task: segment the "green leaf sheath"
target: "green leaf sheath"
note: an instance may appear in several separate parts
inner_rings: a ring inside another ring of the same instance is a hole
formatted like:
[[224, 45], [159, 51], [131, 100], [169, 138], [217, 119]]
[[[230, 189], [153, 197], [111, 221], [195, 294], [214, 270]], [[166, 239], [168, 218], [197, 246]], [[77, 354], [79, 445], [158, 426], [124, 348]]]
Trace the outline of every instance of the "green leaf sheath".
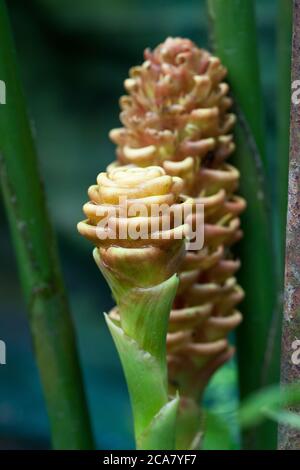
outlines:
[[179, 406], [177, 419], [176, 442], [176, 450], [198, 450], [202, 447], [203, 427], [203, 411], [199, 404], [192, 398], [182, 397], [181, 398]]
[[178, 279], [175, 275], [158, 285], [147, 288], [134, 288], [124, 285], [120, 285], [98, 258], [95, 250], [94, 255], [98, 265], [109, 283], [117, 303], [120, 321], [113, 320], [106, 314], [106, 320], [120, 357], [128, 387], [133, 412], [135, 433], [137, 448], [142, 449], [175, 449], [176, 420], [179, 397], [169, 401], [168, 394], [166, 355], [166, 338], [169, 315], [178, 284]]
[[[247, 208], [242, 218], [242, 226], [245, 227], [244, 236], [238, 247], [239, 254], [242, 261], [242, 268], [239, 274], [239, 280], [246, 293], [246, 297], [241, 308], [245, 319], [237, 331], [240, 387], [242, 399], [264, 385], [279, 381], [279, 348], [280, 322], [278, 304], [276, 297], [276, 267], [274, 262], [273, 235], [271, 225], [271, 215], [269, 211], [269, 190], [264, 179], [267, 168], [263, 119], [262, 96], [258, 59], [254, 4], [253, 0], [207, 0], [214, 49], [216, 54], [228, 69], [228, 74], [239, 120], [235, 135], [237, 148], [233, 161], [241, 173], [240, 191], [247, 201]], [[276, 426], [271, 424], [271, 428], [258, 430], [247, 438], [247, 448], [276, 448]]]
[[139, 438], [137, 444], [139, 449], [144, 449], [149, 450], [153, 449], [164, 450], [173, 450], [175, 445], [174, 432], [176, 426], [177, 420], [179, 401], [179, 397], [175, 397], [165, 405], [161, 409], [154, 417], [149, 426]]
[[175, 430], [178, 401], [177, 397], [169, 403], [165, 383], [165, 379], [156, 360], [148, 353], [140, 349], [137, 343], [132, 339], [125, 335], [121, 328], [117, 327], [106, 315], [106, 320], [120, 356], [128, 387], [130, 396], [134, 419], [134, 424], [137, 448], [140, 449], [173, 450], [175, 446]]
[[155, 358], [148, 353], [140, 348], [136, 341], [129, 337], [106, 316], [106, 321], [114, 340], [121, 359], [125, 374], [130, 394], [133, 412], [134, 413], [135, 431], [137, 439], [142, 432], [149, 426], [153, 418], [167, 402], [167, 394], [163, 375]]
[[50, 422], [53, 446], [57, 449], [87, 449], [93, 447], [90, 426], [76, 347], [73, 327], [59, 266], [55, 242], [45, 203], [45, 199], [37, 164], [36, 154], [17, 71], [15, 54], [5, 4], [0, 0], [0, 79], [6, 83], [6, 105], [0, 105], [0, 171], [2, 192], [12, 235], [29, 316], [29, 321]]
[[163, 283], [147, 288], [135, 288], [124, 285], [117, 281], [101, 263], [97, 249], [93, 252], [97, 263], [110, 286], [118, 307], [120, 315], [122, 328], [125, 334], [131, 338], [138, 339], [139, 346], [156, 358], [165, 376], [167, 375], [166, 364], [166, 338], [168, 327], [169, 314], [178, 285], [178, 277], [175, 275]]

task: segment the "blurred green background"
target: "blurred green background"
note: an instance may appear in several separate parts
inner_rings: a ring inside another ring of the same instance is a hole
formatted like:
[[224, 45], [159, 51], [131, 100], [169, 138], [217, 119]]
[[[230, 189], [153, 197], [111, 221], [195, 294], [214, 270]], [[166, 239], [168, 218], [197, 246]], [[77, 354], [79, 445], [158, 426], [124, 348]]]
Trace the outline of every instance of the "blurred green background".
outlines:
[[[81, 208], [86, 199], [86, 189], [114, 157], [114, 148], [107, 136], [109, 129], [119, 125], [119, 111], [118, 102], [129, 67], [142, 61], [144, 47], [153, 47], [169, 36], [187, 36], [203, 47], [208, 47], [207, 20], [204, 0], [25, 0], [9, 0], [8, 5], [16, 43], [19, 65], [39, 153], [41, 170], [44, 178], [50, 211], [58, 238], [61, 258], [78, 338], [82, 365], [92, 419], [98, 447], [108, 449], [133, 448], [132, 424], [127, 392], [118, 357], [101, 314], [113, 305], [110, 292], [92, 259], [90, 244], [76, 233], [76, 223], [83, 218]], [[7, 343], [7, 366], [0, 366], [0, 448], [49, 448], [49, 430], [36, 366], [34, 360], [13, 250], [3, 208], [1, 204], [0, 241], [1, 245], [0, 284], [0, 338]], [[274, 152], [275, 128], [275, 52], [276, 2], [272, 0], [258, 0], [257, 11], [264, 92], [267, 112], [266, 118], [269, 156]], [[232, 419], [237, 399], [235, 383], [235, 366], [232, 362], [216, 375], [209, 388], [206, 399], [207, 405]]]

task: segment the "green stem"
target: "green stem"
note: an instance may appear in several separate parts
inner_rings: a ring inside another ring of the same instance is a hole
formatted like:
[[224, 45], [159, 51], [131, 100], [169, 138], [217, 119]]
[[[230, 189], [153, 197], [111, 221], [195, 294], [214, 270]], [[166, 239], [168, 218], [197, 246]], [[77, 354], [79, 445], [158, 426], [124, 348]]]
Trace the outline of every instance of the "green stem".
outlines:
[[[106, 315], [106, 321], [112, 335], [122, 363], [128, 387], [133, 414], [137, 449], [160, 450], [175, 450], [177, 412], [180, 399], [176, 396], [169, 401], [166, 356], [166, 340], [169, 315], [178, 285], [178, 279], [175, 275], [162, 283], [149, 287], [139, 288], [126, 284], [102, 261], [97, 249], [94, 249], [94, 258], [110, 286], [118, 307], [118, 318], [111, 318]], [[118, 251], [118, 256], [122, 257], [123, 249], [114, 247], [114, 251]]]
[[0, 173], [3, 196], [12, 235], [25, 297], [29, 313], [29, 321], [50, 422], [53, 446], [57, 449], [87, 449], [92, 447], [92, 438], [75, 341], [74, 331], [66, 298], [58, 261], [55, 241], [52, 232], [37, 164], [36, 154], [17, 71], [15, 54], [5, 4], [0, 0], [0, 75], [6, 86], [6, 104], [0, 104]]
[[[237, 106], [239, 121], [236, 133], [237, 149], [234, 160], [241, 173], [240, 191], [247, 201], [248, 207], [242, 218], [242, 225], [245, 229], [244, 239], [239, 245], [239, 250], [242, 261], [242, 268], [239, 275], [241, 284], [246, 292], [246, 298], [241, 308], [244, 315], [244, 320], [237, 333], [238, 347], [240, 389], [241, 399], [263, 386], [279, 380], [279, 350], [274, 351], [279, 343], [277, 339], [280, 330], [276, 297], [276, 270], [273, 260], [273, 245], [270, 214], [268, 210], [269, 195], [265, 185], [264, 172], [266, 168], [264, 132], [262, 124], [262, 96], [259, 75], [254, 4], [252, 0], [208, 0], [208, 6], [211, 22], [215, 51], [228, 69], [229, 79]], [[247, 436], [246, 446], [252, 448], [276, 448], [276, 424], [256, 429], [252, 436]]]
[[[270, 246], [270, 231], [269, 220], [266, 213], [263, 188], [258, 181], [257, 172], [251, 151], [246, 143], [244, 130], [239, 125], [236, 132], [237, 151], [234, 160], [241, 173], [241, 192], [247, 201], [247, 209], [242, 218], [242, 223], [245, 228], [244, 237], [238, 248], [238, 254], [242, 261], [242, 266], [239, 276], [240, 281], [246, 292], [246, 297], [241, 308], [244, 317], [243, 322], [237, 332], [238, 356], [240, 395], [242, 399], [266, 385], [279, 381], [279, 374], [279, 329], [273, 318], [274, 312], [276, 307], [275, 296], [276, 291], [272, 261], [272, 250]], [[275, 448], [277, 432], [275, 423], [265, 423], [259, 428], [245, 436], [245, 446], [251, 448]]]
[[291, 69], [291, 52], [292, 30], [292, 22], [293, 0], [278, 0], [278, 93], [278, 107], [277, 105], [278, 117], [277, 125], [278, 133], [277, 173], [278, 188], [279, 222], [280, 271], [283, 279], [284, 273], [284, 261], [285, 245], [286, 223], [287, 211], [288, 189], [289, 142], [290, 126], [290, 91]]
[[212, 36], [213, 45], [218, 55], [229, 70], [230, 83], [243, 113], [247, 120], [266, 169], [267, 169], [265, 135], [262, 92], [259, 68], [256, 25], [254, 4], [253, 0], [207, 0]]

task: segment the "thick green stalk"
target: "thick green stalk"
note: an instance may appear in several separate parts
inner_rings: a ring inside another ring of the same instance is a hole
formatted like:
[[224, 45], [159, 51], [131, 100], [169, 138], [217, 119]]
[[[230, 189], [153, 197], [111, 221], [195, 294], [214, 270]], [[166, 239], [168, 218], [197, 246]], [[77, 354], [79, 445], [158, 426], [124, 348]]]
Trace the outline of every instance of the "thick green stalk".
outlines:
[[[239, 377], [241, 398], [246, 398], [249, 394], [258, 390], [264, 385], [278, 382], [279, 376], [279, 330], [272, 317], [276, 306], [275, 299], [274, 275], [272, 263], [272, 251], [270, 247], [270, 226], [265, 207], [264, 190], [259, 180], [253, 155], [247, 144], [244, 128], [237, 126], [236, 135], [237, 151], [235, 157], [235, 163], [241, 172], [241, 192], [247, 201], [247, 209], [242, 218], [244, 229], [244, 237], [237, 250], [242, 261], [242, 267], [238, 277], [246, 293], [246, 297], [241, 308], [244, 317], [243, 322], [237, 331]], [[245, 436], [245, 446], [252, 448], [275, 448], [277, 431], [274, 423], [266, 423], [251, 435]]]
[[292, 30], [292, 20], [293, 0], [278, 0], [278, 92], [278, 101], [277, 111], [278, 119], [277, 123], [278, 135], [277, 169], [279, 217], [280, 271], [283, 278], [284, 272], [285, 237], [286, 231], [287, 204], [288, 196], [288, 174], [289, 152], [290, 116], [290, 91], [291, 69], [291, 52]]
[[[149, 287], [136, 287], [126, 284], [107, 267], [100, 257], [97, 249], [94, 249], [94, 258], [110, 286], [117, 304], [119, 318], [112, 318], [106, 315], [106, 321], [112, 335], [122, 363], [128, 387], [133, 414], [136, 443], [137, 449], [158, 450], [175, 450], [177, 412], [179, 401], [179, 396], [169, 400], [166, 357], [166, 340], [169, 315], [178, 285], [178, 278], [174, 276], [159, 284]], [[118, 256], [122, 257], [122, 248], [114, 248], [119, 252]]]
[[0, 171], [2, 191], [12, 235], [29, 316], [29, 321], [50, 422], [53, 446], [57, 449], [87, 449], [92, 447], [92, 438], [76, 347], [73, 327], [60, 272], [55, 242], [45, 203], [45, 199], [37, 164], [36, 154], [17, 71], [15, 54], [5, 4], [0, 0], [0, 77], [6, 85], [6, 104], [0, 104]]
[[[252, 0], [207, 0], [215, 51], [217, 55], [228, 69], [229, 79], [237, 108], [239, 122], [236, 133], [237, 150], [233, 161], [241, 173], [240, 191], [247, 201], [248, 206], [242, 219], [245, 235], [239, 246], [242, 268], [238, 278], [246, 292], [246, 298], [241, 308], [245, 319], [237, 332], [238, 348], [240, 391], [242, 398], [265, 385], [279, 380], [279, 356], [276, 339], [279, 331], [278, 316], [274, 315], [276, 311], [276, 275], [273, 258], [271, 219], [268, 209], [268, 193], [265, 186], [264, 171], [266, 167], [264, 133], [262, 122], [262, 96], [259, 75], [254, 4]], [[276, 448], [276, 428], [273, 424], [270, 428], [260, 428], [248, 439], [247, 446], [251, 448]]]
[[266, 170], [267, 168], [266, 151], [262, 92], [259, 69], [254, 1], [250, 0], [207, 0], [212, 36], [212, 41], [218, 56], [228, 68], [231, 85], [240, 107], [247, 120]]

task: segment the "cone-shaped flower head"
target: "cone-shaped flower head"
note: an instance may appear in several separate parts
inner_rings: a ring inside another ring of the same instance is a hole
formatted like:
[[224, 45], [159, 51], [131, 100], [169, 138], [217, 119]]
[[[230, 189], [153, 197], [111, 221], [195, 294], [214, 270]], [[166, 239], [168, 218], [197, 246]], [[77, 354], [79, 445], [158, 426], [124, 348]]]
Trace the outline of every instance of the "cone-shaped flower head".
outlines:
[[178, 278], [175, 274], [180, 266], [185, 250], [185, 233], [188, 228], [184, 223], [184, 207], [189, 204], [193, 205], [193, 201], [180, 195], [184, 182], [179, 178], [167, 175], [161, 167], [153, 166], [141, 169], [132, 165], [121, 167], [111, 166], [104, 172], [99, 174], [96, 185], [91, 186], [88, 191], [90, 201], [84, 205], [86, 220], [78, 224], [78, 231], [95, 244], [94, 255], [95, 260], [111, 288], [117, 308], [105, 317], [121, 359], [127, 382], [133, 410], [135, 435], [138, 448], [151, 449], [173, 449], [175, 445], [176, 418], [179, 401], [178, 397], [169, 400], [168, 392], [166, 340], [169, 314], [178, 286]]
[[233, 100], [228, 96], [229, 86], [224, 81], [227, 71], [218, 59], [189, 40], [180, 38], [169, 38], [152, 51], [146, 50], [144, 64], [132, 68], [125, 85], [128, 95], [122, 97], [120, 103], [122, 111], [120, 117], [124, 127], [112, 130], [109, 137], [117, 144], [118, 165], [134, 164], [143, 167], [154, 164], [163, 167], [168, 175], [181, 177], [184, 181], [183, 193], [194, 197], [196, 202], [204, 205], [205, 228], [204, 233], [205, 247], [198, 252], [187, 252], [180, 269], [180, 285], [170, 318], [167, 342], [168, 346], [169, 373], [171, 388], [178, 389], [185, 396], [199, 396], [212, 373], [233, 354], [227, 339], [228, 333], [241, 322], [241, 315], [235, 306], [243, 299], [244, 293], [234, 277], [241, 263], [233, 259], [230, 247], [242, 237], [239, 216], [245, 208], [245, 200], [235, 194], [239, 184], [240, 172], [226, 161], [235, 148], [231, 131], [237, 118], [229, 111]]
[[97, 248], [94, 254], [97, 262], [101, 262], [113, 275], [127, 283], [139, 287], [157, 284], [167, 279], [177, 271], [184, 253], [184, 233], [187, 228], [183, 223], [183, 217], [176, 217], [182, 210], [185, 205], [193, 203], [188, 198], [180, 195], [184, 182], [179, 178], [166, 175], [164, 169], [155, 166], [144, 168], [139, 168], [132, 165], [121, 167], [111, 165], [106, 172], [100, 173], [97, 179], [97, 184], [90, 187], [88, 193], [90, 200], [83, 207], [87, 220], [79, 223], [78, 228], [79, 232], [94, 243]]
[[202, 160], [214, 149], [216, 159], [223, 161], [234, 149], [231, 135], [226, 135], [235, 122], [235, 116], [227, 111], [231, 105], [231, 100], [228, 96], [228, 85], [222, 81], [227, 72], [218, 58], [211, 56], [207, 51], [197, 48], [194, 43], [187, 39], [177, 38], [169, 38], [153, 51], [145, 50], [145, 61], [141, 66], [133, 67], [130, 71], [130, 78], [124, 81], [128, 95], [121, 98], [121, 118], [124, 128], [111, 130], [110, 138], [118, 145], [117, 150], [118, 161], [122, 164], [133, 163], [140, 166], [146, 166], [156, 164], [163, 166], [168, 174], [180, 176], [185, 180], [185, 193], [196, 195], [199, 188], [195, 187], [197, 172]]

